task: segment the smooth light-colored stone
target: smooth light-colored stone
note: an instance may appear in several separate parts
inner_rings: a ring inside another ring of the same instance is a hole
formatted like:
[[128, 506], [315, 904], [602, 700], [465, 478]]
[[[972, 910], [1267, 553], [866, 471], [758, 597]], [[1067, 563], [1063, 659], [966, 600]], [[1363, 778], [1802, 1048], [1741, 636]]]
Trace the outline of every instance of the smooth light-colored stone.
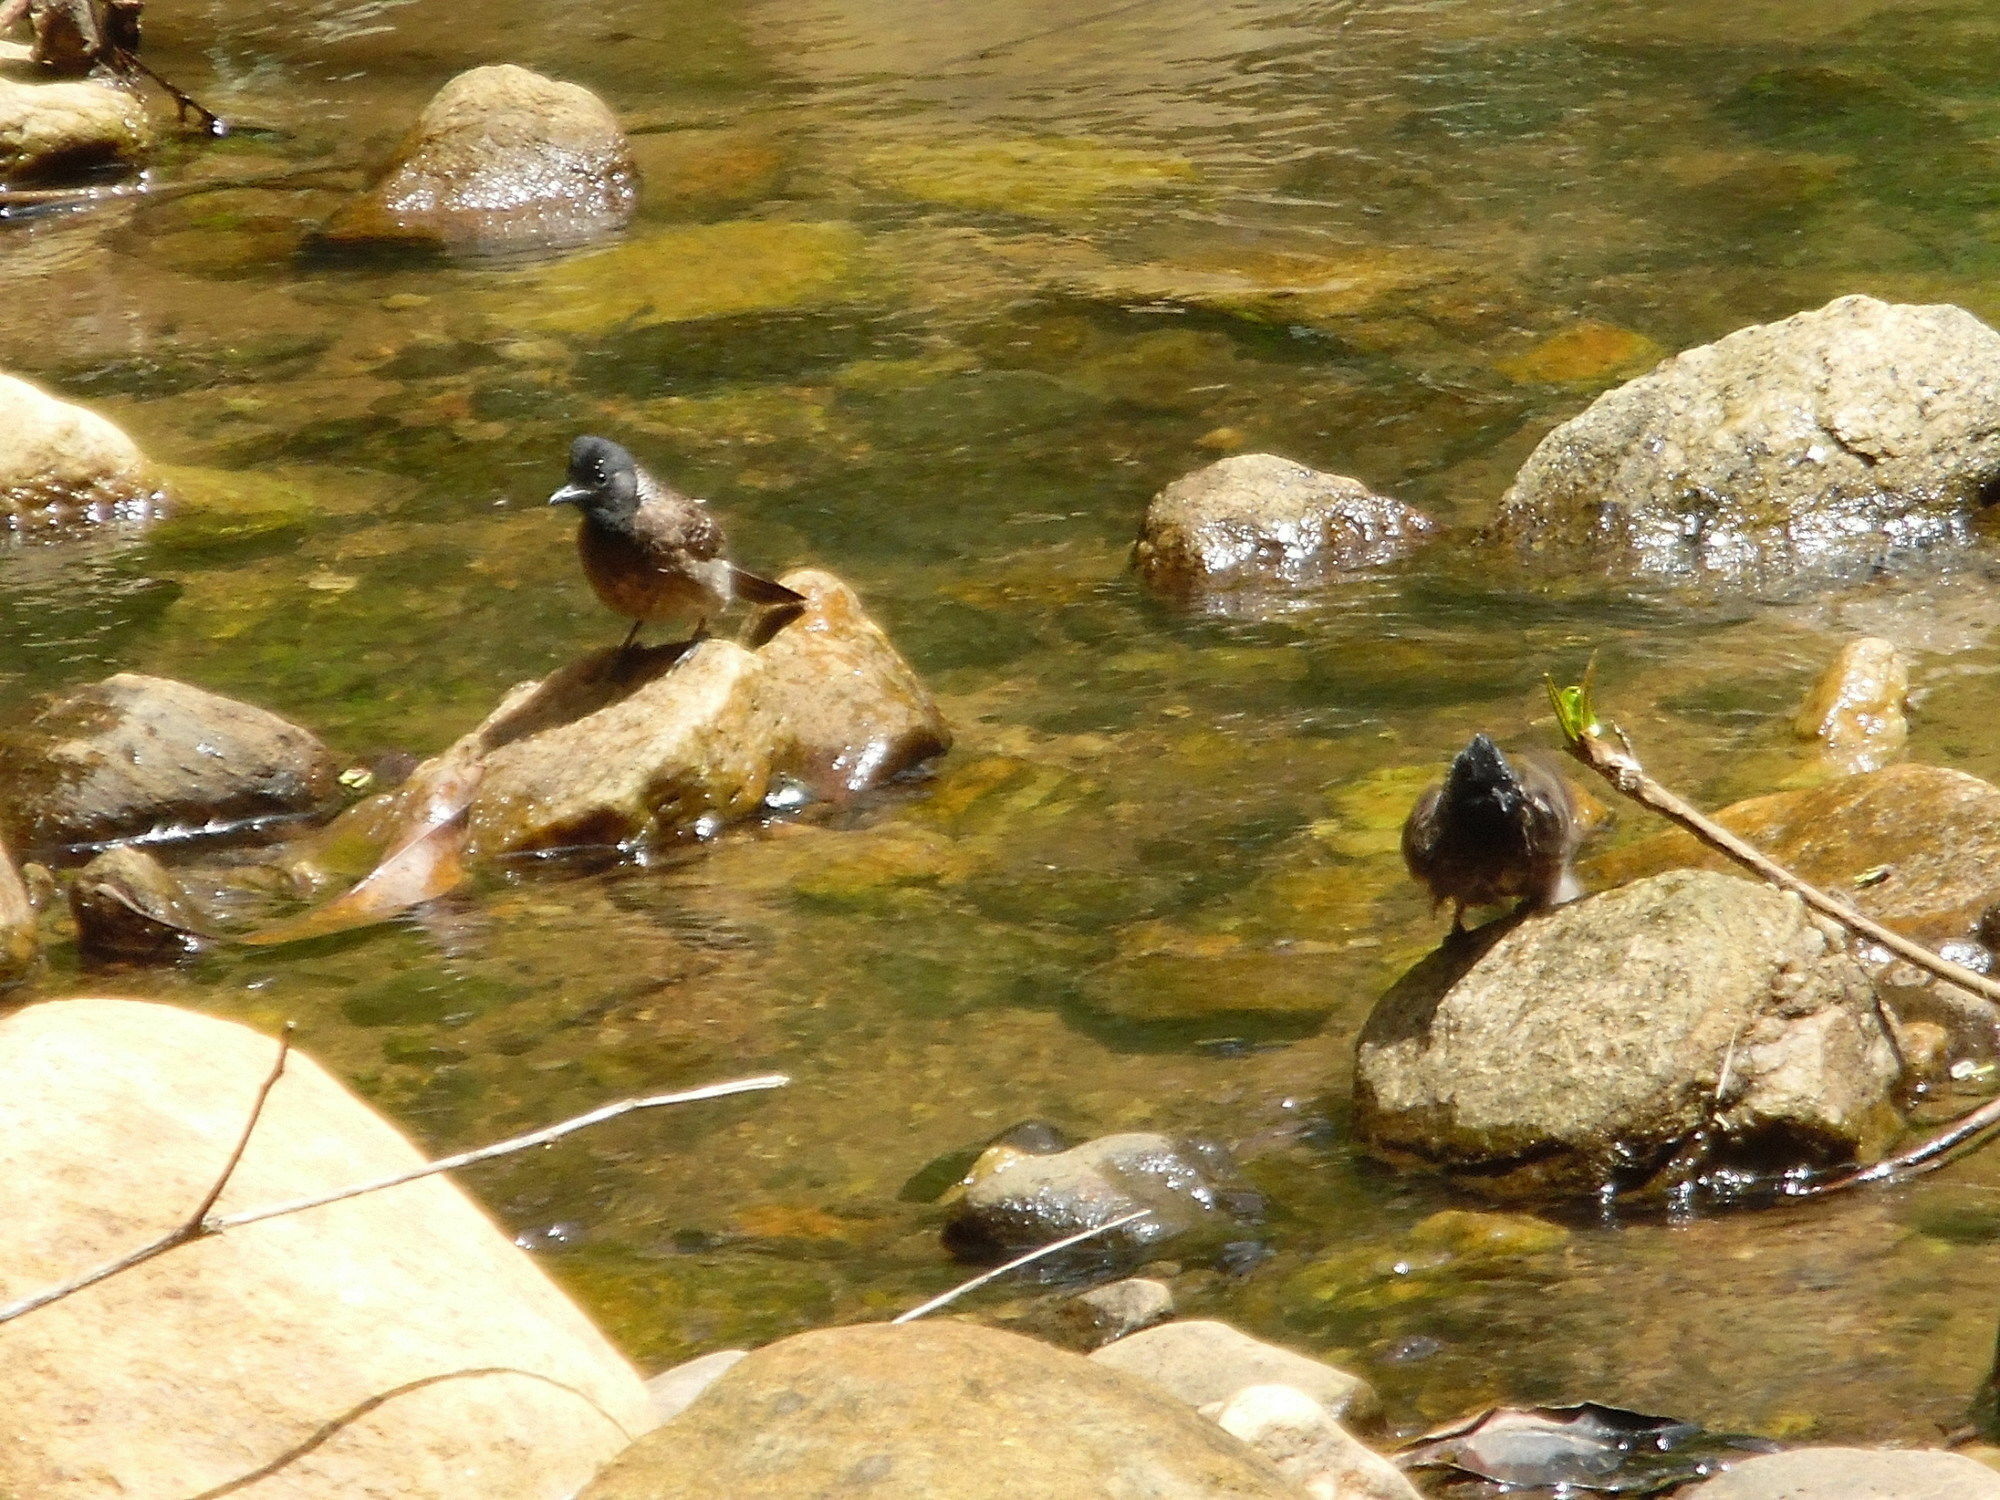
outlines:
[[1243, 1388], [1214, 1408], [1203, 1408], [1221, 1428], [1260, 1452], [1315, 1500], [1420, 1500], [1418, 1493], [1395, 1465], [1348, 1434], [1321, 1404], [1301, 1390], [1283, 1384], [1260, 1384]]
[[162, 497], [155, 477], [134, 442], [109, 420], [86, 408], [62, 401], [25, 381], [0, 374], [0, 524], [28, 527], [77, 519], [145, 518], [157, 509]]
[[1365, 1380], [1295, 1351], [1260, 1340], [1218, 1320], [1172, 1321], [1121, 1339], [1090, 1354], [1090, 1359], [1152, 1383], [1194, 1408], [1224, 1402], [1246, 1387], [1276, 1384], [1299, 1389], [1341, 1423], [1365, 1425], [1380, 1411], [1376, 1394]]
[[638, 180], [625, 137], [614, 113], [595, 95], [576, 84], [554, 81], [509, 63], [471, 69], [453, 78], [430, 100], [382, 175], [336, 213], [321, 232], [326, 242], [348, 245], [400, 245], [464, 253], [561, 248], [596, 240], [625, 226], [637, 207]]
[[1877, 1156], [1901, 1126], [1893, 1095], [1902, 1070], [1881, 1022], [1870, 982], [1835, 931], [1811, 917], [1797, 896], [1709, 872], [1680, 870], [1572, 903], [1507, 930], [1465, 970], [1458, 950], [1442, 949], [1401, 979], [1372, 1011], [1357, 1045], [1357, 1130], [1385, 1156], [1469, 1172], [1468, 1184], [1493, 1193], [1594, 1194], [1611, 1181], [1636, 1188], [1665, 1166], [1696, 1132], [1705, 1132], [1711, 1159], [1739, 1156], [1764, 1171]]
[[1087, 1325], [1091, 1344], [1104, 1344], [1169, 1319], [1175, 1310], [1173, 1291], [1164, 1281], [1133, 1277], [1119, 1280], [1078, 1294], [1068, 1304]]
[[648, 1378], [645, 1382], [656, 1423], [665, 1422], [678, 1415], [720, 1377], [748, 1355], [748, 1351], [732, 1349], [717, 1351], [695, 1358]]
[[1257, 1453], [1164, 1394], [1070, 1353], [1000, 1330], [938, 1319], [905, 1325], [869, 1324], [808, 1332], [759, 1349], [726, 1373], [685, 1411], [619, 1456], [584, 1492], [579, 1500], [923, 1500], [1108, 1500], [1299, 1500], [1299, 1491]]
[[1939, 1451], [1902, 1451], [1849, 1448], [1807, 1448], [1752, 1458], [1681, 1494], [1683, 1500], [2000, 1500], [2000, 1473], [1961, 1455]]
[[1987, 486], [2000, 474], [2000, 425], [1992, 421], [1990, 393], [2000, 381], [2000, 335], [1960, 307], [1888, 304], [1866, 296], [1847, 296], [1782, 321], [1742, 329], [1712, 344], [1686, 351], [1609, 393], [1547, 436], [1523, 465], [1490, 531], [1493, 540], [1522, 556], [1550, 566], [1745, 580], [1864, 568], [1889, 552], [1964, 539]]
[[153, 145], [154, 131], [142, 101], [129, 89], [111, 84], [85, 81], [21, 83], [0, 78], [0, 181], [17, 186], [70, 178], [111, 168], [134, 168]]
[[[172, 1252], [8, 1324], [0, 1370], [0, 1492], [43, 1500], [183, 1500], [275, 1465], [271, 1473], [230, 1492], [250, 1500], [561, 1500], [652, 1421], [639, 1377], [544, 1274], [446, 1177], [437, 1177], [226, 1233]], [[249, 1028], [168, 1006], [93, 998], [37, 1004], [0, 1021], [0, 1169], [9, 1185], [9, 1211], [0, 1221], [0, 1301], [22, 1296], [127, 1252], [184, 1220], [227, 1162], [276, 1047]], [[294, 1052], [217, 1207], [225, 1215], [406, 1170], [424, 1161], [407, 1140], [304, 1055]], [[326, 1424], [350, 1417], [326, 1442], [307, 1447]]]
[[49, 699], [24, 724], [0, 733], [0, 815], [15, 848], [41, 850], [178, 831], [199, 832], [315, 810], [336, 794], [338, 768], [329, 750], [311, 732], [267, 711], [172, 679], [122, 673]]

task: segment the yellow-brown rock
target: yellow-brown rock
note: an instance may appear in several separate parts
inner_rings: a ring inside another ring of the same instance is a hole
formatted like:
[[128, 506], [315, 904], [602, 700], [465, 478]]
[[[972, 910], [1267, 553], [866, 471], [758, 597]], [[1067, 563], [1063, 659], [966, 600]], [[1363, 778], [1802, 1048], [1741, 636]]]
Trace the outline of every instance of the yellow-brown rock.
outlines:
[[1799, 739], [1819, 741], [1824, 758], [1838, 771], [1859, 772], [1880, 769], [1904, 750], [1909, 732], [1904, 710], [1909, 688], [1908, 667], [1893, 643], [1880, 638], [1866, 637], [1849, 642], [1812, 687], [1793, 724]]
[[[5, 1325], [0, 1393], [8, 1440], [0, 1446], [0, 1493], [45, 1500], [182, 1500], [227, 1485], [244, 1500], [552, 1500], [569, 1495], [652, 1421], [640, 1378], [545, 1275], [448, 1179], [434, 1178], [255, 1225], [178, 1249]], [[90, 998], [34, 1005], [0, 1023], [0, 1168], [10, 1186], [8, 1212], [0, 1223], [0, 1299], [13, 1300], [124, 1254], [182, 1221], [218, 1177], [273, 1060], [275, 1043], [241, 1026], [163, 1005]], [[416, 1167], [422, 1154], [308, 1057], [294, 1053], [218, 1206], [228, 1214]]]

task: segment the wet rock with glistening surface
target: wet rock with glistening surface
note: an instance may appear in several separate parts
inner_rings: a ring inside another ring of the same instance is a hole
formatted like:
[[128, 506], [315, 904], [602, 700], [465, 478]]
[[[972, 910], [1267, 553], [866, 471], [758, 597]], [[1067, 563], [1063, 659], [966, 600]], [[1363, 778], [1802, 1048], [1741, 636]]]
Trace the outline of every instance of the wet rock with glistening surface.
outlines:
[[309, 731], [265, 710], [172, 679], [124, 673], [46, 700], [26, 722], [0, 735], [0, 813], [14, 848], [36, 853], [150, 835], [226, 831], [262, 820], [310, 813], [336, 795], [338, 768], [329, 750]]
[[1374, 493], [1358, 481], [1268, 454], [1244, 454], [1223, 459], [1168, 485], [1148, 505], [1133, 563], [1147, 585], [1171, 596], [1204, 596], [1225, 605], [1231, 597], [1283, 592], [1326, 581], [1345, 571], [1387, 564], [1423, 543], [1436, 528], [1428, 517], [1397, 500]]
[[2000, 381], [2000, 335], [1959, 306], [1891, 304], [1858, 294], [1685, 352], [1607, 394], [1545, 438], [1521, 468], [1488, 534], [1499, 545], [1542, 566], [1751, 582], [1811, 571], [1854, 571], [1892, 553], [1963, 540], [2000, 472], [2000, 423], [1994, 420], [1991, 392]]
[[432, 98], [380, 177], [339, 210], [320, 232], [325, 243], [344, 247], [383, 246], [471, 254], [558, 249], [587, 243], [622, 229], [636, 210], [638, 183], [626, 140], [614, 114], [598, 97], [578, 85], [552, 80], [516, 66], [504, 64], [472, 69], [453, 78]]

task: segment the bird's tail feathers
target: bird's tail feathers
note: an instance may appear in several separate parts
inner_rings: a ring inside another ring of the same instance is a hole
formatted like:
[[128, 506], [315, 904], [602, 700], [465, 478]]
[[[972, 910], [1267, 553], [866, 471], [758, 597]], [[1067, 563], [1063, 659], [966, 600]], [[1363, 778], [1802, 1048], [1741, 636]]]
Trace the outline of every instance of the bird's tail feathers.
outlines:
[[732, 590], [735, 597], [748, 603], [768, 606], [772, 605], [801, 604], [806, 602], [805, 596], [783, 585], [733, 566], [730, 572]]

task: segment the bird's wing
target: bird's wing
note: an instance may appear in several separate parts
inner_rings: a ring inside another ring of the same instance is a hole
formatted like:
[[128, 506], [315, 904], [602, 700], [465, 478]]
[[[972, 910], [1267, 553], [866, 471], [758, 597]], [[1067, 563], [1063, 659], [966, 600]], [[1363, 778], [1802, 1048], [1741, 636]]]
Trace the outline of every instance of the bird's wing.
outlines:
[[722, 528], [706, 510], [696, 504], [689, 506], [684, 523], [684, 547], [689, 555], [699, 560], [712, 560], [722, 556], [726, 544]]

